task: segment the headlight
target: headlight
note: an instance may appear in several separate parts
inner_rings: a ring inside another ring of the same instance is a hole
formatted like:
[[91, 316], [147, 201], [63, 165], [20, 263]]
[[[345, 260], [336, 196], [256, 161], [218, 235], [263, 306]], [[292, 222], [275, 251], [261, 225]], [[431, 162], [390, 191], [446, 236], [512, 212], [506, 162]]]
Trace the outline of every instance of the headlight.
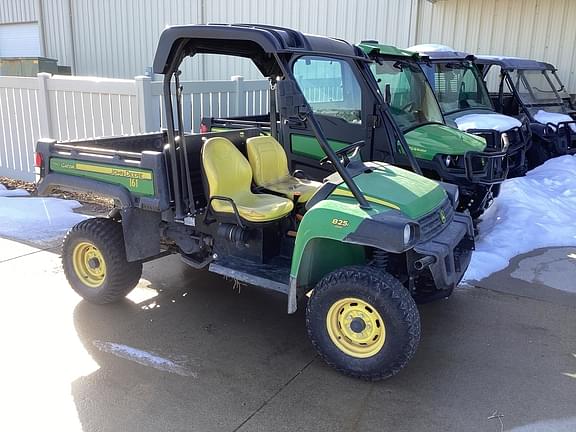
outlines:
[[507, 151], [509, 147], [510, 143], [509, 138], [507, 133], [502, 133], [501, 136], [501, 143], [502, 151]]
[[445, 163], [446, 167], [449, 167], [451, 165], [452, 161], [452, 157], [449, 155], [445, 157]]
[[406, 224], [404, 227], [403, 234], [403, 240], [405, 245], [408, 245], [412, 239], [412, 228], [410, 224]]
[[459, 204], [459, 188], [456, 188], [455, 191], [453, 201], [453, 205], [455, 211]]

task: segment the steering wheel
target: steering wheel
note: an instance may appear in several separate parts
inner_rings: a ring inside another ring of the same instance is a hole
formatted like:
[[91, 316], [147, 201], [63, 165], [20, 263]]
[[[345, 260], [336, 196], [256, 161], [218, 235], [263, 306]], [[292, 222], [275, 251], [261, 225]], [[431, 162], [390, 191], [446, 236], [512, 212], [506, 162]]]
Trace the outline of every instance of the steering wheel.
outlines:
[[[350, 160], [348, 155], [352, 150], [356, 150], [364, 146], [365, 142], [364, 140], [359, 140], [336, 151], [334, 155], [339, 156], [345, 167], [349, 164]], [[323, 165], [327, 163], [332, 163], [327, 156], [319, 161], [320, 165]]]

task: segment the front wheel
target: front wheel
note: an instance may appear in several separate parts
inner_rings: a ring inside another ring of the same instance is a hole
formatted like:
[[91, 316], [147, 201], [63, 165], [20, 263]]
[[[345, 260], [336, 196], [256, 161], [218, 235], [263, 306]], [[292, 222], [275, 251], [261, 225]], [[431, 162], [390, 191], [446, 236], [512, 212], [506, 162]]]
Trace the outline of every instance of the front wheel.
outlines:
[[101, 218], [91, 218], [76, 224], [67, 234], [63, 243], [62, 262], [65, 275], [72, 288], [85, 299], [93, 303], [102, 304], [115, 302], [126, 296], [137, 284], [142, 272], [142, 264], [138, 262], [127, 262], [126, 257], [122, 228], [121, 224], [111, 219]]
[[313, 345], [321, 357], [330, 365], [343, 374], [371, 381], [386, 379], [398, 373], [414, 355], [420, 339], [420, 317], [414, 301], [405, 287], [396, 279], [387, 273], [367, 266], [354, 266], [339, 269], [328, 274], [316, 285], [307, 306], [306, 322], [309, 336]]

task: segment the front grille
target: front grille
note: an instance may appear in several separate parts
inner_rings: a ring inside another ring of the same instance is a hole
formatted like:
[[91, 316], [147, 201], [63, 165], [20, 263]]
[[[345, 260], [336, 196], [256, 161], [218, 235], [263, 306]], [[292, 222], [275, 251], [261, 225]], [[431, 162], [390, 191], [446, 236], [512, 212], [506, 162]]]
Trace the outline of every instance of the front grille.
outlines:
[[[440, 207], [427, 214], [419, 219], [418, 222], [420, 226], [420, 241], [426, 241], [433, 237], [443, 230], [453, 219], [454, 215], [454, 210], [449, 199], [447, 197]], [[443, 212], [444, 217], [440, 216]]]

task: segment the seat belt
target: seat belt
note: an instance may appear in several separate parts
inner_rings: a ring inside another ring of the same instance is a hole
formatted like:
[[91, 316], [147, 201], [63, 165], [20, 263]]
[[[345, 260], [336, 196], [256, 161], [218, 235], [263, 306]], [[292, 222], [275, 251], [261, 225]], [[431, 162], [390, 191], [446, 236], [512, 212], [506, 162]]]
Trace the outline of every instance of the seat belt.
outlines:
[[270, 77], [270, 89], [269, 93], [270, 101], [270, 122], [271, 136], [277, 140], [277, 141], [282, 142], [278, 140], [277, 127], [277, 118], [276, 95], [276, 80]]

